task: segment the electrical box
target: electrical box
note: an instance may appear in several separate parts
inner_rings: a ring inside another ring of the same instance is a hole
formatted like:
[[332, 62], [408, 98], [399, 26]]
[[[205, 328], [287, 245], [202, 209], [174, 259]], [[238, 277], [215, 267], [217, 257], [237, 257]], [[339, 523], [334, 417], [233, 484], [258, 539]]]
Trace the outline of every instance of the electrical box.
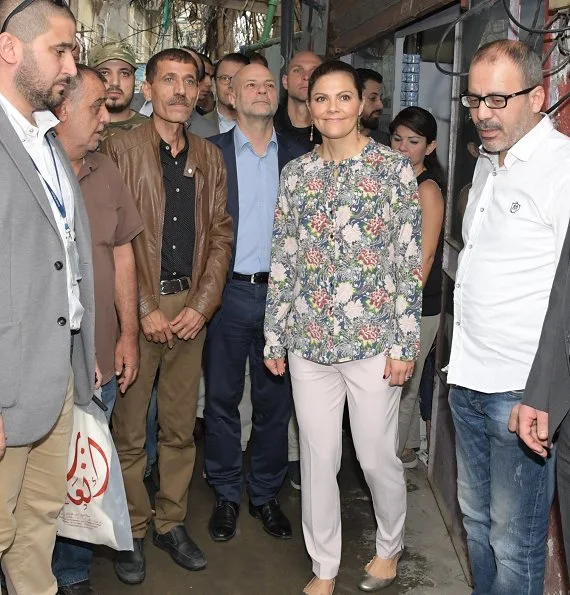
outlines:
[[570, 0], [549, 0], [549, 9], [551, 12], [562, 9], [569, 8], [570, 8]]

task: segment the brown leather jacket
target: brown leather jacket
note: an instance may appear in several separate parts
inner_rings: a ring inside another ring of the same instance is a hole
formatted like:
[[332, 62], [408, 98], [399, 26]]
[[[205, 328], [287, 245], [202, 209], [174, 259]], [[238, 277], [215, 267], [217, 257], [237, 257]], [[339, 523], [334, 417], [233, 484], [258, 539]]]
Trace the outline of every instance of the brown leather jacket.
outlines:
[[[191, 286], [185, 305], [197, 311], [209, 320], [219, 306], [230, 261], [233, 237], [232, 222], [226, 210], [227, 194], [226, 170], [221, 151], [210, 142], [189, 133], [189, 150], [184, 175], [195, 176], [195, 223], [196, 227]], [[137, 269], [139, 290], [139, 314], [141, 319], [159, 307], [162, 235], [165, 207], [165, 194], [159, 148], [161, 140], [152, 120], [150, 119], [136, 128], [111, 137], [102, 144], [101, 151], [109, 155], [117, 165], [135, 201], [144, 224], [144, 229], [133, 241]]]

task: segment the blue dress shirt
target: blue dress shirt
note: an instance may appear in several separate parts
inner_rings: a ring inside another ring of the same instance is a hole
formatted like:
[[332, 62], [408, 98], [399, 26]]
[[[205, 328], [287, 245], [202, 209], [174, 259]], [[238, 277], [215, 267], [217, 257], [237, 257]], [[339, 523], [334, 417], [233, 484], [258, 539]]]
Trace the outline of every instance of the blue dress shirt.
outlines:
[[239, 203], [239, 221], [236, 246], [235, 271], [244, 274], [252, 274], [258, 272], [268, 272], [270, 268], [274, 213], [277, 200], [279, 185], [278, 152], [277, 138], [274, 130], [264, 154], [260, 156], [255, 153], [251, 143], [236, 124], [234, 131], [234, 139], [237, 171]]

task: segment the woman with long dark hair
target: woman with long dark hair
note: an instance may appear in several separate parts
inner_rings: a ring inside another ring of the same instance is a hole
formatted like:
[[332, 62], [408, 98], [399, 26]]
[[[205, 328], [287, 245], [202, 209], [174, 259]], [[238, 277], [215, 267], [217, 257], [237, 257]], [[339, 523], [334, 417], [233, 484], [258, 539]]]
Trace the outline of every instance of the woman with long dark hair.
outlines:
[[[420, 351], [412, 377], [405, 385], [402, 392], [399, 415], [399, 447], [398, 452], [405, 468], [416, 467], [418, 459], [415, 451], [420, 445], [420, 414], [417, 406], [419, 389], [424, 365], [437, 333], [441, 307], [442, 281], [442, 266], [444, 203], [442, 190], [444, 186], [444, 173], [436, 153], [437, 122], [431, 113], [421, 107], [408, 107], [401, 111], [390, 124], [391, 147], [410, 158], [418, 184], [420, 205], [422, 214], [422, 259], [423, 293], [421, 327]], [[432, 424], [426, 419], [428, 439]]]
[[341, 558], [341, 517], [337, 474], [341, 463], [343, 403], [348, 399], [354, 446], [372, 496], [377, 524], [375, 556], [366, 567], [359, 589], [373, 592], [392, 584], [403, 547], [403, 535], [406, 512], [406, 488], [402, 464], [396, 454], [398, 408], [402, 384], [411, 376], [418, 350], [421, 289], [420, 215], [415, 177], [407, 158], [359, 134], [359, 117], [363, 107], [361, 82], [354, 68], [337, 60], [320, 65], [310, 77], [307, 100], [313, 121], [324, 141], [311, 152], [289, 163], [282, 172], [274, 225], [272, 260], [265, 319], [266, 365], [273, 374], [284, 374], [287, 350], [300, 436], [303, 532], [315, 575], [302, 592], [311, 595], [331, 595]]

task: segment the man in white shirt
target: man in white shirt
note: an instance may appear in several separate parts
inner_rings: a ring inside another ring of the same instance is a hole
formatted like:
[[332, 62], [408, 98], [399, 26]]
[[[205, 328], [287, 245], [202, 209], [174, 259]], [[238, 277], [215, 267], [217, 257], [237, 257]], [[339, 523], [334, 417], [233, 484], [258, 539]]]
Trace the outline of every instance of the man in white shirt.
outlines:
[[67, 458], [73, 420], [73, 402], [84, 405], [92, 399], [95, 370], [93, 276], [89, 225], [78, 185], [62, 147], [50, 130], [58, 121], [50, 110], [61, 104], [76, 69], [72, 53], [75, 43], [75, 18], [62, 2], [4, 0], [0, 5], [0, 186], [3, 195], [0, 204], [0, 306], [0, 556], [9, 594], [55, 594], [58, 588], [51, 570], [51, 556], [56, 534], [56, 520], [66, 498]]
[[555, 272], [570, 217], [570, 139], [555, 131], [549, 118], [540, 112], [545, 98], [540, 57], [522, 42], [499, 40], [479, 48], [469, 70], [468, 88], [461, 98], [483, 141], [463, 222], [464, 248], [460, 254], [455, 287], [454, 333], [448, 376], [452, 388], [449, 399], [456, 432], [459, 502], [463, 513], [476, 594], [542, 595], [552, 462], [535, 455], [506, 428], [511, 408], [520, 402], [538, 343]]

